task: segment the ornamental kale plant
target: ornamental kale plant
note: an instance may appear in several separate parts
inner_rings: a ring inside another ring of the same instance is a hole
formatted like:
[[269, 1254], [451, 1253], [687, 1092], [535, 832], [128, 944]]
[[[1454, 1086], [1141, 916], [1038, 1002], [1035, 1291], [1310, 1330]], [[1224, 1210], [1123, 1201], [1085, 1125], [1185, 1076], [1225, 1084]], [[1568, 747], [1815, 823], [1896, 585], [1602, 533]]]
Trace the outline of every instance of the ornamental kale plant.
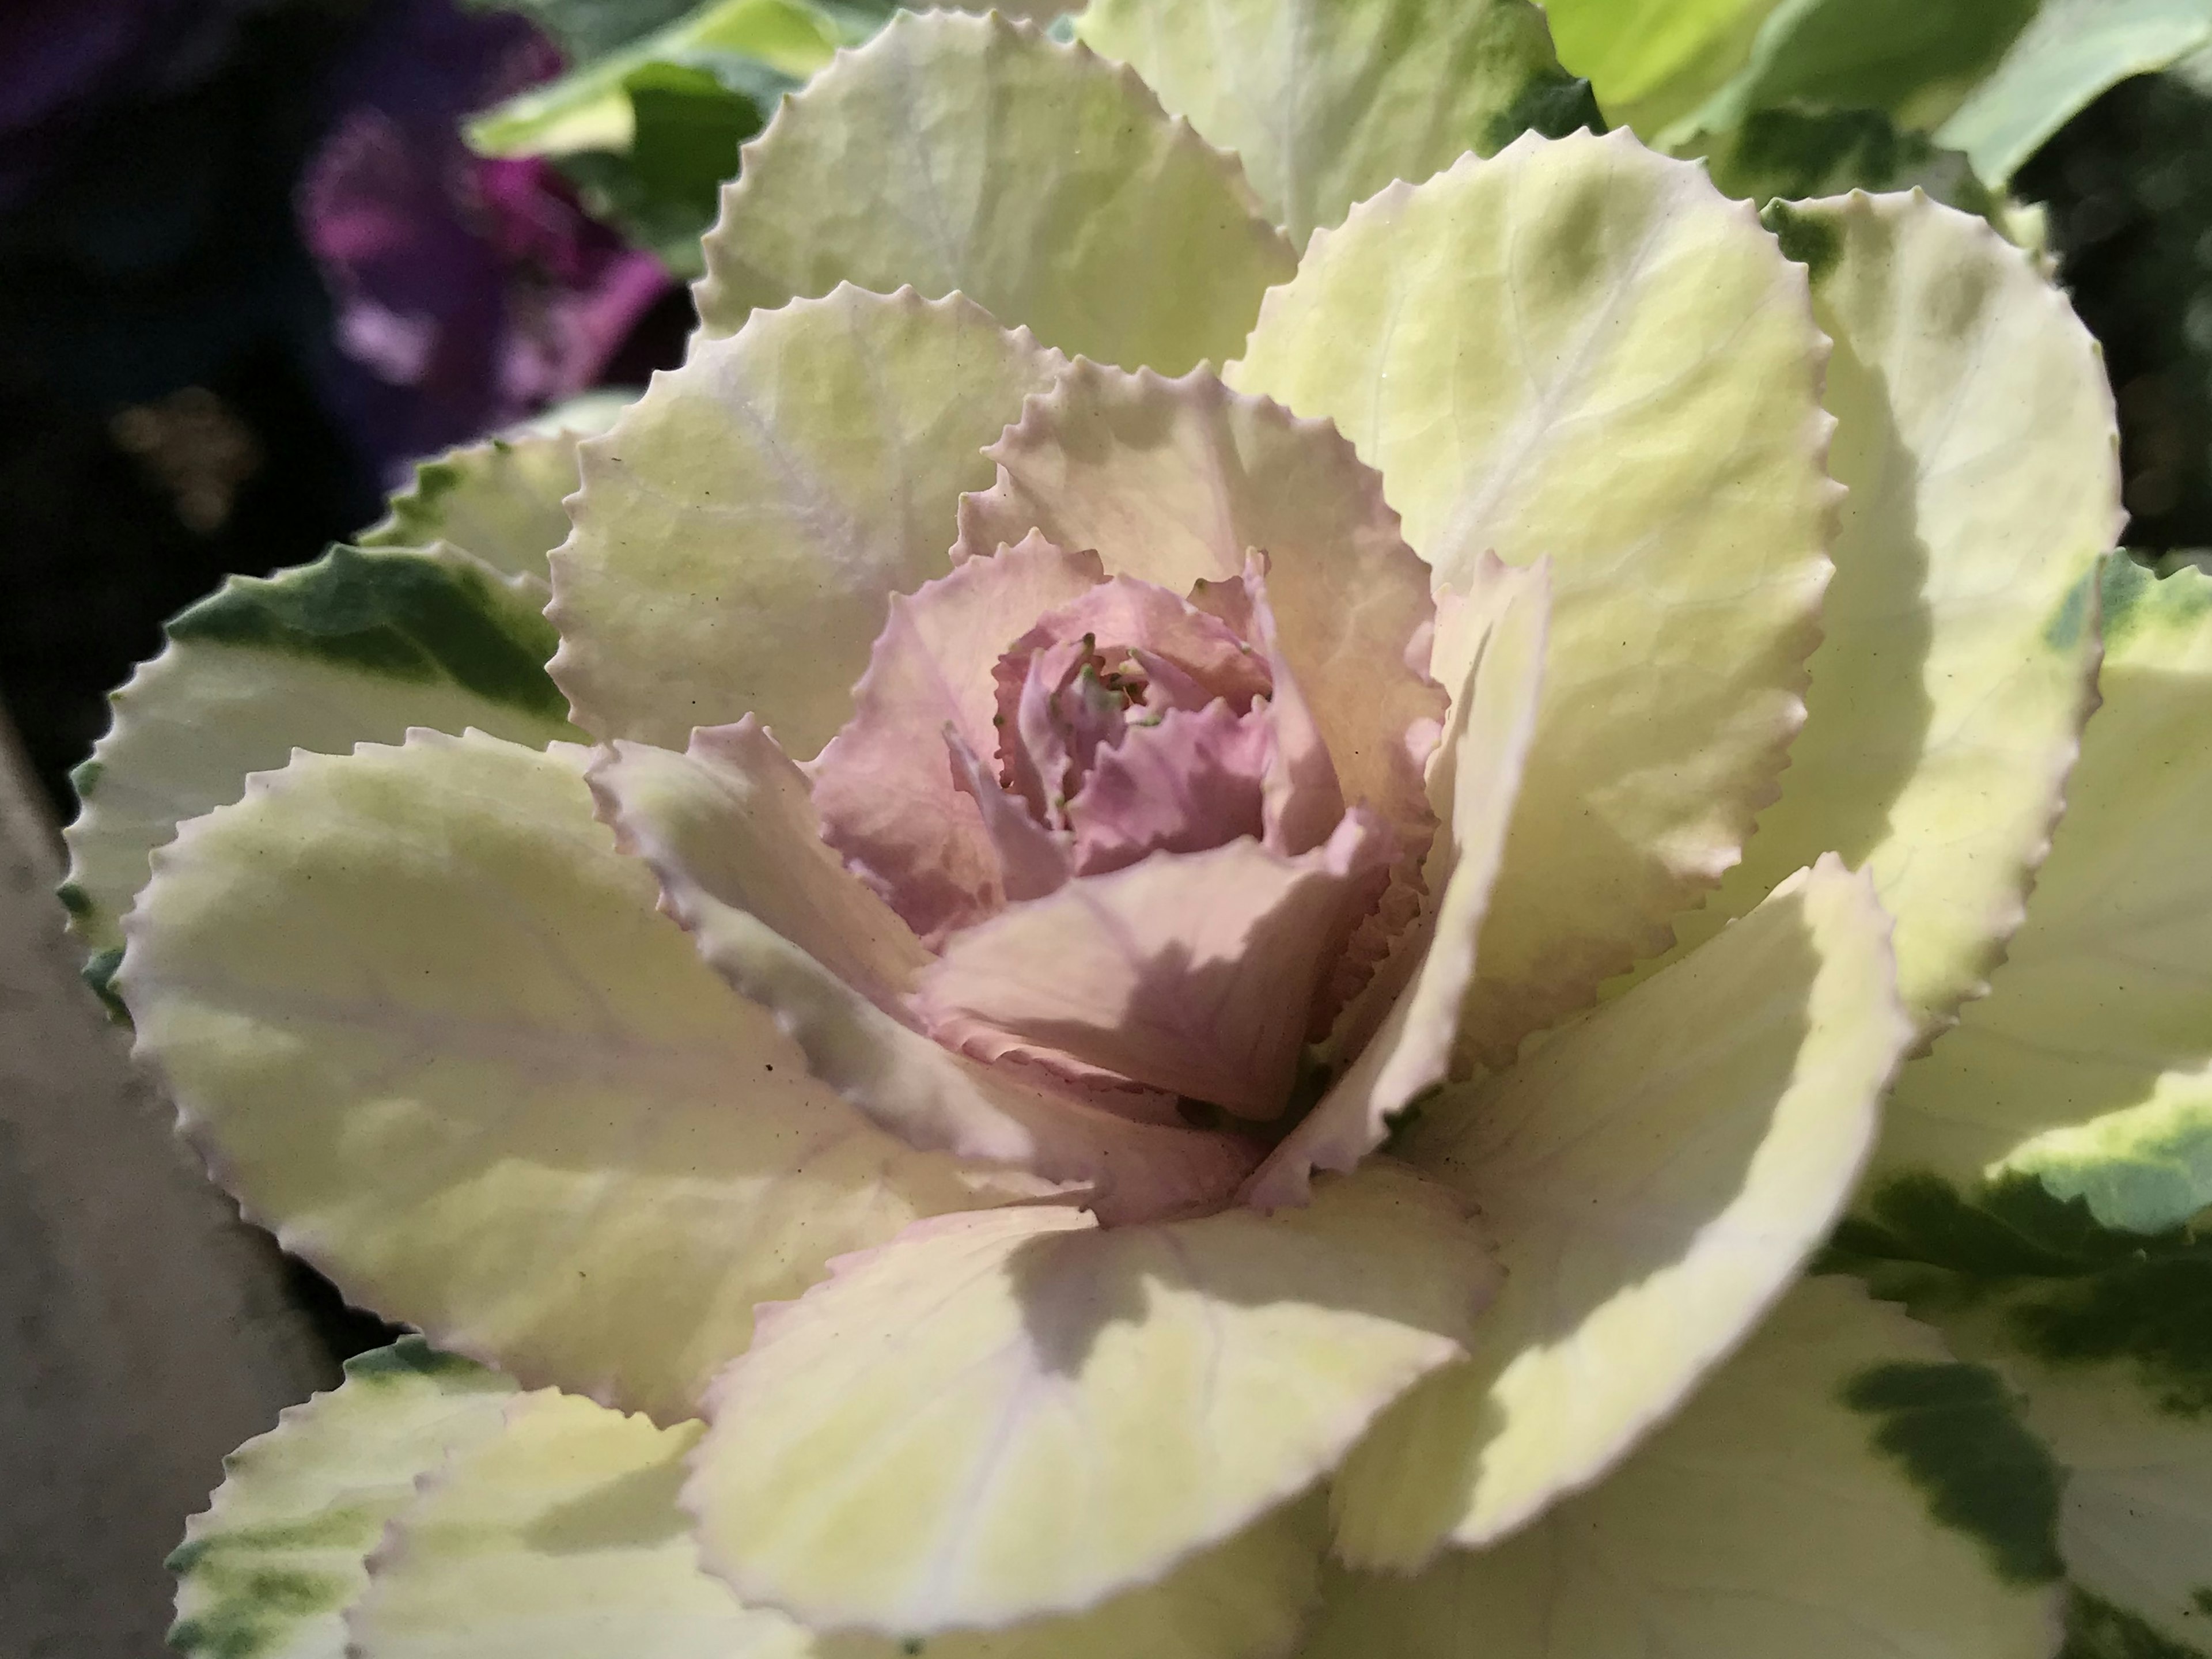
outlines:
[[1000, 17], [902, 15], [783, 103], [720, 202], [689, 357], [598, 433], [517, 434], [431, 465], [361, 546], [204, 601], [121, 692], [71, 836], [76, 920], [216, 1179], [356, 1301], [420, 1329], [244, 1449], [179, 1552], [179, 1648], [200, 1654], [1018, 1656], [2039, 1656], [2190, 1652], [2212, 1580], [2207, 1488], [2208, 897], [2196, 838], [2212, 791], [2212, 586], [2121, 556], [2112, 404], [2094, 344], [2029, 254], [1919, 191], [1748, 205], [1595, 113], [1519, 0], [1385, 8], [1099, 0], [1069, 44]]

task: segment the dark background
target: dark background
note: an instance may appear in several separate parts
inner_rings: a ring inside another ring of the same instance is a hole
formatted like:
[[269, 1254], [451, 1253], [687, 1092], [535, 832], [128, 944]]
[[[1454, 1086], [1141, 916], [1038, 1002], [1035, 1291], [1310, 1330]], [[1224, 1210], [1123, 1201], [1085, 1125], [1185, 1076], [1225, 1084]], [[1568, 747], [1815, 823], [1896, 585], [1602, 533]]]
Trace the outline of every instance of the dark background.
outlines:
[[[301, 176], [339, 121], [367, 100], [445, 125], [502, 88], [492, 82], [528, 26], [430, 0], [0, 0], [0, 696], [61, 819], [74, 811], [66, 776], [107, 724], [103, 695], [160, 647], [161, 620], [233, 573], [258, 574], [305, 561], [374, 520], [393, 462], [387, 434], [403, 426], [424, 449], [476, 436], [486, 422], [462, 403], [384, 385], [336, 344], [334, 301], [301, 237]], [[620, 349], [599, 380], [628, 385], [678, 359], [691, 313], [677, 288]]]

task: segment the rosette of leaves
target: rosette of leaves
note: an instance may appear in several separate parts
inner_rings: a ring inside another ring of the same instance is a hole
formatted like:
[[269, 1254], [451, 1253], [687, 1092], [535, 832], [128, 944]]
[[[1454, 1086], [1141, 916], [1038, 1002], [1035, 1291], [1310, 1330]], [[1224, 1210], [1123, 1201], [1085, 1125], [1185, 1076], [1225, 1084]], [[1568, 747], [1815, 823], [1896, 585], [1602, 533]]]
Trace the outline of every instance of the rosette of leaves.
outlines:
[[902, 15], [784, 102], [720, 201], [690, 355], [596, 437], [447, 457], [368, 549], [230, 592], [125, 688], [72, 843], [81, 926], [124, 947], [112, 984], [216, 1179], [354, 1299], [423, 1333], [244, 1449], [179, 1556], [183, 1646], [222, 1653], [1074, 1656], [2039, 1656], [2191, 1644], [2206, 1585], [2203, 1346], [2180, 1314], [2207, 1197], [2208, 908], [2191, 842], [2212, 787], [2212, 588], [2111, 554], [2120, 519], [2112, 403], [2093, 342], [2033, 262], [1980, 221], [1912, 193], [1747, 206], [1624, 131], [1597, 136], [1532, 6], [1105, 3], [1065, 43], [1003, 18]]

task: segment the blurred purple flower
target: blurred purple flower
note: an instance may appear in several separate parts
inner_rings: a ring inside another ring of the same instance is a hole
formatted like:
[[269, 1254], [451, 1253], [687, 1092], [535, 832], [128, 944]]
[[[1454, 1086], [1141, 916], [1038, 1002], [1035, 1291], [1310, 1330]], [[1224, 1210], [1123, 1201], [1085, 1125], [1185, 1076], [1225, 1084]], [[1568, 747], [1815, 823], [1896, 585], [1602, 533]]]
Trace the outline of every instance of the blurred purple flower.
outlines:
[[354, 368], [333, 390], [333, 401], [370, 462], [387, 474], [415, 457], [516, 420], [596, 384], [643, 317], [675, 286], [660, 263], [586, 216], [561, 174], [541, 161], [490, 161], [471, 154], [458, 136], [460, 118], [558, 70], [560, 58], [547, 41], [512, 15], [461, 13], [446, 0], [408, 0], [392, 7], [337, 90], [336, 119], [300, 187], [301, 227], [337, 307], [337, 346]]

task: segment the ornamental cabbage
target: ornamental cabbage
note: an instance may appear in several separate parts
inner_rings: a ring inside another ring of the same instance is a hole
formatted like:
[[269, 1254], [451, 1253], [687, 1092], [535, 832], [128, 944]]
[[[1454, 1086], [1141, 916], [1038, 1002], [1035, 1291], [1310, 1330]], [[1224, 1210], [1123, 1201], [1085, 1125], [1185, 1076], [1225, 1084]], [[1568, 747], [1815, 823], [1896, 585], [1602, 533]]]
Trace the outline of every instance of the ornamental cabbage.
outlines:
[[1070, 44], [998, 16], [902, 15], [782, 105], [721, 201], [689, 356], [598, 434], [519, 434], [441, 459], [357, 549], [204, 601], [122, 692], [71, 838], [77, 920], [216, 1177], [353, 1299], [420, 1329], [246, 1449], [180, 1553], [180, 1647], [220, 1653], [1098, 1656], [2048, 1656], [2061, 1642], [2189, 1641], [2206, 1584], [2203, 1260], [2188, 1224], [2209, 1198], [2202, 862], [2212, 587], [2120, 557], [2113, 408], [2094, 344], [2028, 255], [1918, 191], [1749, 206], [1595, 115], [1520, 3], [1305, 9], [1101, 0]]

